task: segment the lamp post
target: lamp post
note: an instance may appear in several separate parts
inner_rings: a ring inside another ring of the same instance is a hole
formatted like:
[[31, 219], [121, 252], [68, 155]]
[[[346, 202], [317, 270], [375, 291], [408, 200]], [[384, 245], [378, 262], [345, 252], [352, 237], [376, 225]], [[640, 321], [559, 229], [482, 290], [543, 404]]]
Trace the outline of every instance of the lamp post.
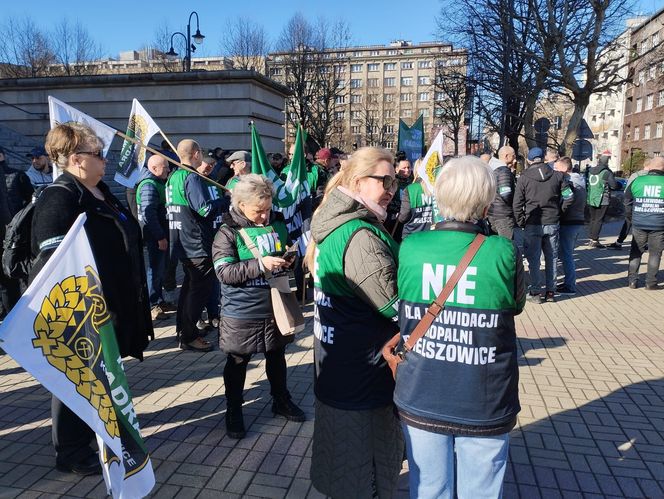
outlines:
[[[179, 34], [185, 38], [186, 55], [183, 59], [183, 71], [187, 72], [191, 70], [191, 54], [196, 50], [196, 46], [192, 42], [192, 38], [195, 44], [199, 45], [204, 41], [205, 36], [201, 34], [199, 27], [199, 16], [196, 11], [192, 11], [189, 16], [187, 27], [187, 34], [180, 32], [176, 32], [171, 35], [170, 51], [165, 55], [170, 58], [178, 57], [177, 51], [176, 53], [173, 46], [173, 37]], [[196, 15], [196, 33], [192, 36], [191, 33], [191, 28], [192, 16]]]

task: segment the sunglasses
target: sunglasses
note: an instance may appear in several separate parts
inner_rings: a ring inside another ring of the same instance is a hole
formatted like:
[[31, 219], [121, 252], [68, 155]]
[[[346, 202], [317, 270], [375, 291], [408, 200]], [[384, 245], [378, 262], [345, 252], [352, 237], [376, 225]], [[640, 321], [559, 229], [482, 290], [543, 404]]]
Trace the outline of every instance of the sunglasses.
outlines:
[[94, 152], [86, 151], [80, 151], [75, 154], [84, 154], [92, 156], [102, 160], [105, 160], [104, 155], [102, 150], [99, 150]]
[[398, 183], [396, 178], [389, 175], [380, 176], [374, 175], [368, 175], [367, 177], [382, 181], [382, 185], [385, 191], [396, 191]]

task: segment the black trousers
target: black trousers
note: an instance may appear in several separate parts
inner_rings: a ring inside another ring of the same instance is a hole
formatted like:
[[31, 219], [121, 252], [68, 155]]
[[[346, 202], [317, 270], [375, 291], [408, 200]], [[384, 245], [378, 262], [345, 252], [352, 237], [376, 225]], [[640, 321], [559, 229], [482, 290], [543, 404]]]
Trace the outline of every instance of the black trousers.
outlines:
[[[246, 376], [247, 367], [252, 355], [228, 354], [223, 374], [225, 386], [225, 392], [228, 406], [240, 406], [243, 402], [243, 393]], [[285, 348], [276, 349], [265, 353], [266, 363], [266, 373], [271, 389], [270, 393], [275, 398], [289, 397], [286, 381], [287, 375], [287, 366], [285, 358]]]
[[10, 278], [4, 275], [4, 274], [0, 269], [0, 319], [2, 319], [10, 312], [21, 296], [21, 288], [19, 280]]
[[56, 463], [64, 465], [73, 465], [95, 454], [93, 447], [95, 439], [95, 433], [89, 426], [56, 397], [52, 396], [51, 408], [52, 426], [52, 439], [56, 454]]
[[645, 284], [649, 286], [657, 285], [657, 276], [664, 247], [664, 231], [647, 230], [643, 230], [632, 227], [632, 240], [629, 258], [628, 279], [629, 283], [636, 283], [638, 279], [638, 274], [642, 256], [646, 250], [649, 254]]
[[623, 243], [628, 235], [631, 233], [632, 225], [630, 220], [626, 217], [623, 224], [621, 228], [621, 230], [616, 242], [619, 243]]
[[589, 238], [594, 241], [598, 241], [603, 222], [604, 217], [608, 208], [608, 205], [604, 205], [599, 207], [595, 207], [589, 206], [590, 219], [589, 224]]
[[196, 324], [201, 315], [203, 309], [211, 294], [216, 276], [213, 269], [211, 258], [182, 259], [184, 278], [178, 301], [176, 324], [176, 329], [182, 343], [189, 343], [195, 340], [199, 335]]

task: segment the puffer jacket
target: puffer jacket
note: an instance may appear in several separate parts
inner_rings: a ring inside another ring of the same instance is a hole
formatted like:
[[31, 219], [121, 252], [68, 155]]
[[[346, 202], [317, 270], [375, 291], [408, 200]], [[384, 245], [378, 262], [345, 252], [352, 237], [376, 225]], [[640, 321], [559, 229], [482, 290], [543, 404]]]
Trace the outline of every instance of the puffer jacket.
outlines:
[[493, 201], [489, 206], [488, 215], [489, 219], [514, 219], [514, 213], [512, 205], [515, 187], [515, 179], [509, 167], [503, 162], [497, 159], [493, 158], [489, 164], [493, 171], [496, 181], [496, 193]]
[[574, 195], [574, 200], [571, 206], [567, 210], [561, 214], [560, 223], [562, 225], [583, 225], [585, 221], [586, 191], [584, 177], [578, 173], [570, 173], [568, 176], [568, 180], [573, 191]]
[[[226, 353], [245, 355], [268, 352], [280, 349], [294, 341], [294, 335], [286, 336], [281, 335], [276, 326], [273, 315], [269, 284], [265, 280], [261, 265], [256, 258], [242, 259], [238, 246], [243, 245], [239, 229], [257, 226], [240, 212], [233, 209], [222, 216], [222, 224], [215, 236], [212, 248], [212, 258], [216, 274], [221, 283], [220, 349]], [[272, 212], [270, 222], [271, 226], [278, 221], [283, 223], [283, 217], [280, 213]]]

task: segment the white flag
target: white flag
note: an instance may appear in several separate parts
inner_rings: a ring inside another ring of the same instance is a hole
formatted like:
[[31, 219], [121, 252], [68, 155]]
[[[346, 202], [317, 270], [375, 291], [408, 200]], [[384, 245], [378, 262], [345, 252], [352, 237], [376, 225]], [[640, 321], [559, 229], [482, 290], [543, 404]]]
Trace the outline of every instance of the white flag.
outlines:
[[0, 346], [42, 385], [67, 406], [95, 431], [100, 451], [100, 459], [108, 491], [116, 499], [144, 497], [153, 489], [155, 480], [150, 458], [143, 442], [118, 349], [116, 337], [84, 226], [86, 215], [81, 214], [44, 267], [0, 326]]
[[[145, 147], [141, 147], [130, 141], [125, 139], [122, 147], [120, 159], [114, 179], [117, 182], [127, 187], [133, 188], [139, 179], [145, 161], [146, 153]], [[126, 135], [137, 140], [143, 145], [147, 145], [153, 136], [161, 130], [136, 98], [134, 97]]]
[[417, 171], [418, 178], [422, 179], [423, 184], [427, 189], [429, 194], [433, 194], [435, 181], [443, 163], [444, 153], [444, 137], [442, 129], [438, 133], [426, 154], [420, 164]]

